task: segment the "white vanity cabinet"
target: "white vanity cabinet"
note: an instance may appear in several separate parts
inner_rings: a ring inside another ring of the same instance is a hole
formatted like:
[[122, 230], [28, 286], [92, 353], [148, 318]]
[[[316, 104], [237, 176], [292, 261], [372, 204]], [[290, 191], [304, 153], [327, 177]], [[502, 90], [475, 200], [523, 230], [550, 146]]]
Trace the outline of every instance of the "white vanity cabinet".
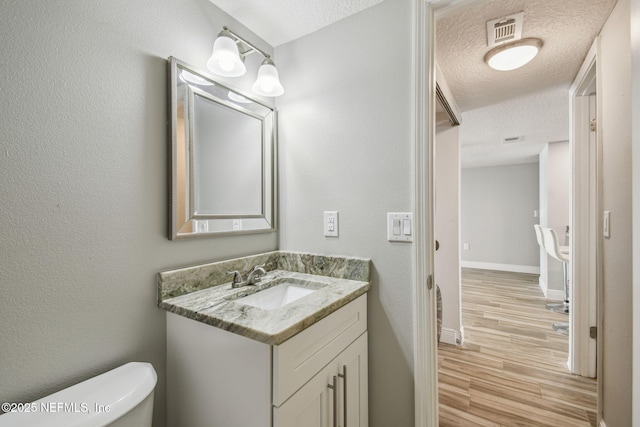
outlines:
[[171, 313], [167, 313], [167, 418], [169, 427], [368, 427], [368, 401], [367, 326], [366, 293], [278, 345], [269, 345]]
[[367, 379], [367, 336], [365, 332], [316, 375], [279, 407], [274, 406], [273, 411], [274, 426], [283, 427], [329, 427], [368, 426]]

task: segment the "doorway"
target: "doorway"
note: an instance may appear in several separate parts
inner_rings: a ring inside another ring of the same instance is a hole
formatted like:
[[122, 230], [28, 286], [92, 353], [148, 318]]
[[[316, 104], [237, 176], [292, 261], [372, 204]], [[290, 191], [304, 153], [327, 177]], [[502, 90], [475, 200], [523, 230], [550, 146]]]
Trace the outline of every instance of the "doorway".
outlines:
[[[447, 1], [443, 2], [436, 2], [439, 3], [444, 3], [444, 9], [440, 9], [447, 13], [452, 13], [452, 11], [459, 10], [471, 4], [475, 4], [482, 3], [482, 1]], [[430, 16], [433, 12], [428, 5], [424, 5], [420, 6], [425, 8], [421, 13], [428, 18], [433, 19], [433, 16]], [[433, 28], [427, 24], [427, 30], [431, 31], [431, 35], [433, 35]], [[433, 21], [426, 21], [433, 25]], [[428, 135], [429, 138], [433, 136]]]

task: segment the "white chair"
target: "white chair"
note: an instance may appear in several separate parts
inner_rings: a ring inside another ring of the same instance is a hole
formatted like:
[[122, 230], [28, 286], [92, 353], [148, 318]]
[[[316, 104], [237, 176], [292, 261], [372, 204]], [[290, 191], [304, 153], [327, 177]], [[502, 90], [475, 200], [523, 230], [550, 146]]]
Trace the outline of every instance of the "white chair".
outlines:
[[[564, 314], [569, 314], [569, 306], [568, 299], [560, 303], [550, 303], [546, 304], [546, 308], [551, 311]], [[538, 224], [534, 224], [534, 227], [536, 235], [537, 242], [542, 249], [546, 252], [542, 230], [543, 227]], [[568, 254], [568, 247], [564, 247], [566, 248]], [[565, 298], [567, 295], [565, 290], [565, 292]]]
[[[541, 227], [544, 246], [545, 249], [548, 254], [555, 259], [563, 263], [563, 280], [565, 297], [566, 313], [569, 313], [569, 286], [568, 277], [569, 249], [568, 247], [561, 247], [558, 243], [557, 235], [553, 229]], [[569, 323], [553, 323], [553, 329], [562, 334], [568, 335], [569, 329]]]

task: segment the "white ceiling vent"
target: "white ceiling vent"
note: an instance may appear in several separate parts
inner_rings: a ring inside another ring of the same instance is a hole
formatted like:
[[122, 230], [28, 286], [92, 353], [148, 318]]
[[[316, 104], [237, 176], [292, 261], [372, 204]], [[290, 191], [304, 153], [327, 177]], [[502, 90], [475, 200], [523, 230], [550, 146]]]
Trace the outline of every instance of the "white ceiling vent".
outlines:
[[505, 43], [521, 39], [522, 35], [522, 28], [524, 12], [520, 12], [511, 15], [495, 19], [487, 22], [487, 31], [488, 47], [493, 47]]
[[524, 136], [516, 136], [512, 137], [507, 137], [503, 138], [502, 143], [505, 144], [510, 144], [524, 141]]

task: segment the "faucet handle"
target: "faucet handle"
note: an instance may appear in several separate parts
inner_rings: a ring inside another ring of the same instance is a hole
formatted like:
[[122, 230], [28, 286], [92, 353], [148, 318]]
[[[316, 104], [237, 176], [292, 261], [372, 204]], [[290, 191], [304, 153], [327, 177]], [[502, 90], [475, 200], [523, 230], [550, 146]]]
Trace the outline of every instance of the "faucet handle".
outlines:
[[235, 276], [233, 278], [232, 284], [236, 284], [244, 282], [243, 281], [241, 273], [237, 270], [233, 270], [235, 271], [227, 271], [227, 275], [231, 275]]
[[247, 284], [252, 285], [257, 283], [261, 281], [262, 277], [266, 272], [264, 268], [265, 264], [261, 264], [263, 265], [258, 265], [254, 267], [248, 275], [247, 278]]

